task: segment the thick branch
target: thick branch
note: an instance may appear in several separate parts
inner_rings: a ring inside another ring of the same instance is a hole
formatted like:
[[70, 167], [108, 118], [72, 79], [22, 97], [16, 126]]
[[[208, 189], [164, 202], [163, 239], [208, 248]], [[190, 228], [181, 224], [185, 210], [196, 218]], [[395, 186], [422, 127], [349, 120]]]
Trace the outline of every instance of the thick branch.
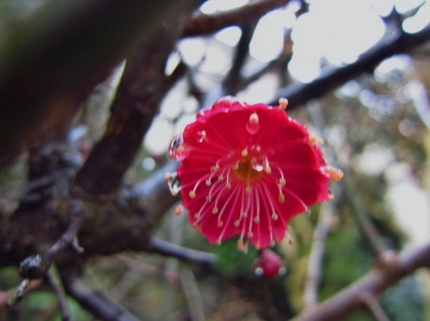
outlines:
[[[168, 83], [164, 71], [167, 59], [173, 49], [174, 43], [194, 6], [189, 5], [175, 11], [175, 16], [166, 21], [151, 35], [143, 38], [133, 54], [128, 57], [123, 76], [119, 85], [116, 96], [111, 108], [111, 116], [108, 122], [105, 134], [92, 150], [88, 159], [76, 177], [75, 185], [94, 195], [108, 194], [117, 191], [121, 183], [123, 175], [131, 164], [137, 151], [141, 148], [142, 139], [149, 128], [158, 109], [158, 104], [169, 88], [166, 84]], [[187, 0], [189, 4], [196, 0]]]
[[111, 70], [121, 61], [134, 45], [140, 35], [150, 33], [167, 17], [175, 14], [176, 10], [192, 0], [174, 1], [163, 0], [159, 1], [135, 0], [78, 0], [76, 1], [50, 1], [26, 20], [16, 24], [0, 44], [0, 167], [7, 165], [25, 148], [55, 137], [64, 133], [76, 112], [79, 104], [94, 86], [108, 76]]
[[376, 268], [370, 272], [360, 280], [354, 283], [343, 291], [341, 291], [332, 298], [302, 313], [290, 321], [323, 321], [340, 320], [352, 311], [366, 306], [366, 298], [377, 296], [386, 289], [397, 282], [402, 278], [412, 273], [417, 269], [423, 267], [430, 267], [430, 242], [422, 247], [408, 251], [399, 256], [397, 261], [395, 261], [383, 268]]
[[285, 5], [291, 0], [259, 0], [239, 8], [215, 14], [207, 15], [200, 13], [195, 14], [186, 26], [183, 33], [183, 37], [187, 37], [211, 34], [224, 28], [236, 25], [244, 25], [248, 22], [257, 20], [270, 11]]
[[279, 98], [285, 97], [289, 100], [288, 109], [293, 109], [311, 100], [319, 98], [329, 91], [332, 90], [363, 73], [368, 72], [373, 72], [374, 68], [383, 60], [396, 54], [400, 54], [409, 51], [414, 47], [422, 44], [430, 40], [430, 25], [419, 32], [414, 34], [401, 33], [395, 37], [390, 37], [365, 53], [355, 62], [344, 67], [341, 67], [327, 72], [322, 76], [309, 83], [298, 83], [279, 89], [275, 99], [270, 103], [277, 106]]

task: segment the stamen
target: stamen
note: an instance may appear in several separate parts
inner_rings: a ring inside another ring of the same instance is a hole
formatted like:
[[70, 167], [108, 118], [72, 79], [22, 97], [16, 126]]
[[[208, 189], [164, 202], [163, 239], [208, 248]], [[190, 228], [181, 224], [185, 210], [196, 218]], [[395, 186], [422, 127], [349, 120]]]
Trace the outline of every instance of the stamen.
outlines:
[[247, 253], [247, 242], [244, 242], [242, 238], [241, 238], [238, 240], [237, 249], [242, 252]]
[[247, 157], [248, 156], [248, 152], [246, 148], [243, 150], [242, 149], [241, 156], [243, 157]]
[[288, 99], [284, 98], [280, 98], [278, 102], [280, 107], [281, 108], [285, 110], [287, 108], [288, 104]]
[[260, 222], [260, 218], [258, 217], [254, 217], [254, 222], [258, 224]]
[[259, 119], [257, 113], [256, 114], [255, 112], [250, 115], [248, 123], [246, 125], [246, 130], [247, 130], [249, 134], [253, 135], [257, 133], [258, 132], [260, 127], [259, 123]]
[[188, 194], [191, 199], [194, 199], [196, 196], [196, 192], [194, 190], [190, 190]]
[[284, 203], [285, 202], [285, 198], [284, 194], [280, 193], [278, 197], [278, 201], [281, 203]]
[[276, 213], [272, 213], [272, 214], [271, 218], [275, 221], [279, 220], [278, 219], [278, 214]]
[[180, 215], [182, 213], [183, 209], [183, 208], [182, 204], [177, 205], [174, 209], [173, 213], [175, 214], [173, 215]]
[[214, 206], [212, 210], [213, 215], [214, 214], [217, 214], [218, 212], [218, 207]]
[[323, 172], [332, 180], [338, 181], [342, 179], [343, 175], [343, 173], [340, 169], [329, 166], [327, 166], [323, 168]]
[[285, 186], [286, 184], [286, 182], [284, 178], [280, 178], [278, 182], [278, 187], [281, 188]]
[[316, 145], [322, 145], [324, 144], [324, 140], [313, 135], [310, 135], [309, 138], [309, 145], [312, 147]]
[[200, 143], [204, 141], [206, 137], [206, 131], [204, 130], [200, 130], [202, 131], [197, 131], [196, 133], [196, 137], [195, 137], [197, 142]]

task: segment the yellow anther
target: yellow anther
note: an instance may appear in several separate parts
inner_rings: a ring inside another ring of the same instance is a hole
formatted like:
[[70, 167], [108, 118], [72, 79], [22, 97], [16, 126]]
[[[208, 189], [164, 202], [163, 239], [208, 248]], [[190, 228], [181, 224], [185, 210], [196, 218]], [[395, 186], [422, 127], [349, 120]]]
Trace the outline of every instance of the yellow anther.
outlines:
[[284, 98], [280, 98], [278, 102], [279, 102], [280, 109], [281, 108], [285, 110], [287, 108], [288, 104], [288, 99]]
[[331, 180], [333, 180], [337, 181], [341, 180], [343, 176], [343, 172], [340, 169], [329, 166], [325, 166], [323, 170], [328, 176]]
[[194, 199], [196, 196], [196, 192], [193, 190], [191, 190], [188, 194], [191, 199]]

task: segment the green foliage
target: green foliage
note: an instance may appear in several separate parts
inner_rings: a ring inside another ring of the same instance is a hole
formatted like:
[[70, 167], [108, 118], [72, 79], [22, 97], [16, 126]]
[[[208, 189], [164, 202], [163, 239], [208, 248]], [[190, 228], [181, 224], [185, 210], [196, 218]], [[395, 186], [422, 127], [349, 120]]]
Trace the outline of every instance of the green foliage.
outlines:
[[222, 243], [221, 245], [213, 248], [213, 252], [218, 255], [218, 260], [215, 266], [218, 271], [227, 276], [242, 275], [250, 275], [254, 274], [252, 267], [253, 261], [257, 258], [258, 254], [254, 247], [252, 245], [248, 246], [248, 253], [244, 253], [237, 250], [237, 239], [233, 239]]
[[329, 236], [326, 243], [326, 254], [323, 267], [323, 277], [320, 295], [322, 300], [326, 299], [341, 289], [347, 286], [365, 274], [372, 266], [372, 254], [369, 249], [364, 246], [361, 237], [354, 226], [347, 226], [332, 232]]
[[388, 289], [381, 297], [381, 302], [384, 309], [388, 315], [391, 321], [416, 320], [424, 320], [424, 305], [422, 293], [420, 285], [414, 274], [403, 279], [394, 286]]

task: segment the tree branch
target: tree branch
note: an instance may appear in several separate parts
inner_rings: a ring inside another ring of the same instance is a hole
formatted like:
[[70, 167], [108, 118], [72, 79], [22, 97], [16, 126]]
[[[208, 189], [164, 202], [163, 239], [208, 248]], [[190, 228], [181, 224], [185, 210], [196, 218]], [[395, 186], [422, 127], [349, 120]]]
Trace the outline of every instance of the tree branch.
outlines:
[[123, 307], [106, 296], [103, 292], [96, 290], [91, 291], [86, 288], [74, 280], [64, 278], [63, 282], [67, 293], [77, 301], [85, 309], [92, 313], [96, 317], [104, 321], [139, 321], [136, 317]]
[[318, 305], [306, 310], [290, 321], [323, 321], [340, 320], [352, 311], [366, 306], [366, 298], [375, 297], [407, 275], [412, 273], [419, 268], [423, 267], [430, 268], [430, 242], [420, 247], [407, 251], [400, 255], [397, 260], [392, 260], [391, 265], [387, 265], [383, 268], [376, 268], [371, 271], [364, 277], [338, 293], [333, 297]]
[[196, 13], [190, 20], [185, 27], [182, 36], [187, 37], [206, 35], [213, 33], [227, 27], [238, 25], [244, 25], [250, 21], [255, 21], [270, 11], [285, 5], [292, 0], [258, 0], [239, 8], [215, 14], [207, 15], [200, 13]]
[[185, 248], [181, 246], [153, 237], [152, 237], [150, 241], [150, 248], [148, 248], [148, 251], [164, 255], [171, 257], [175, 257], [179, 259], [207, 264], [214, 264], [217, 260], [217, 256], [213, 254], [191, 249]]
[[[70, 216], [70, 224], [66, 232], [47, 250], [42, 255], [36, 254], [28, 257], [22, 261], [19, 268], [19, 272], [22, 277], [26, 279], [33, 279], [42, 278], [57, 258], [69, 245], [74, 244], [81, 225], [84, 218], [84, 214], [82, 209], [82, 205], [80, 201], [72, 200]], [[74, 247], [80, 254], [83, 250], [78, 247]]]
[[274, 100], [269, 104], [277, 105], [279, 98], [284, 97], [288, 98], [288, 109], [290, 110], [298, 107], [311, 100], [319, 98], [331, 90], [332, 90], [363, 73], [368, 72], [373, 72], [374, 68], [383, 60], [396, 54], [400, 54], [409, 51], [413, 48], [430, 40], [430, 25], [422, 30], [411, 35], [399, 30], [399, 34], [385, 39], [360, 57], [356, 62], [327, 72], [320, 77], [309, 83], [298, 83], [279, 89]]
[[133, 53], [128, 57], [123, 75], [111, 108], [111, 116], [107, 124], [106, 131], [100, 141], [95, 145], [83, 167], [78, 172], [76, 176], [75, 185], [91, 195], [98, 195], [114, 193], [118, 190], [125, 172], [130, 166], [136, 153], [141, 147], [142, 139], [149, 128], [158, 109], [158, 105], [160, 101], [170, 87], [166, 86], [168, 77], [164, 73], [166, 62], [177, 38], [191, 11], [195, 9], [190, 3], [197, 2], [194, 0], [187, 0], [188, 5], [176, 10], [175, 15], [168, 20], [158, 22], [156, 31], [144, 37]]
[[149, 34], [167, 18], [176, 13], [177, 9], [194, 0], [167, 1], [129, 0], [120, 1], [114, 0], [78, 0], [76, 1], [49, 1], [36, 12], [26, 19], [17, 23], [3, 39], [0, 44], [0, 167], [7, 165], [23, 150], [28, 147], [62, 135], [69, 126], [80, 104], [94, 86], [107, 77], [112, 69], [126, 56], [142, 34]]

